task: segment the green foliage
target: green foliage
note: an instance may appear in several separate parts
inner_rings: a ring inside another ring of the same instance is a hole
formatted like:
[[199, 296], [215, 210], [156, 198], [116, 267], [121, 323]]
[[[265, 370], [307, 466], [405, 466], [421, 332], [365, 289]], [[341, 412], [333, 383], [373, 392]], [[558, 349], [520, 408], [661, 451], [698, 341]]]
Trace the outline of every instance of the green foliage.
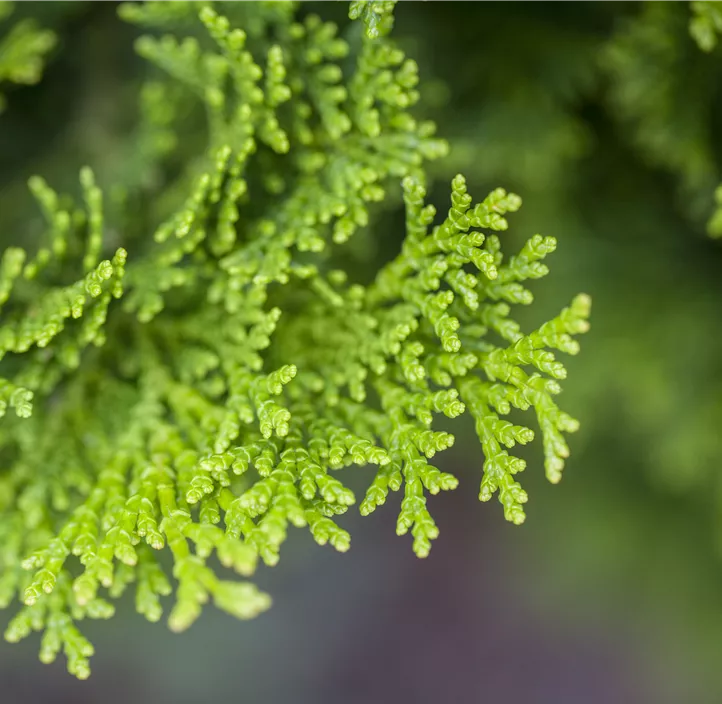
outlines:
[[[546, 276], [545, 257], [557, 247], [554, 238], [535, 235], [505, 260], [499, 238], [522, 199], [499, 188], [475, 203], [461, 175], [453, 179], [449, 211], [434, 224], [436, 209], [426, 202], [424, 163], [447, 153], [431, 122], [418, 121], [410, 112], [419, 99], [417, 67], [390, 38], [393, 2], [352, 3], [350, 16], [362, 20], [342, 39], [335, 25], [310, 14], [296, 20], [294, 5], [282, 3], [152, 3], [120, 6], [122, 19], [165, 34], [139, 37], [136, 52], [159, 68], [141, 88], [140, 120], [134, 134], [141, 160], [120, 170], [119, 182], [102, 191], [89, 167], [80, 170], [81, 205], [34, 176], [28, 184], [44, 216], [45, 230], [35, 253], [9, 246], [0, 264], [1, 409], [12, 408], [0, 424], [0, 605], [7, 607], [18, 594], [24, 604], [5, 631], [10, 642], [43, 630], [40, 658], [48, 663], [63, 649], [70, 673], [87, 678], [92, 647], [75, 626], [78, 620], [113, 616], [112, 602], [134, 583], [136, 610], [155, 622], [162, 614], [161, 597], [175, 593], [168, 625], [177, 632], [191, 626], [208, 600], [238, 618], [251, 618], [270, 606], [270, 598], [248, 582], [221, 578], [209, 559], [247, 578], [260, 561], [275, 566], [289, 526], [307, 527], [316, 541], [345, 552], [351, 539], [336, 519], [358, 500], [339, 472], [355, 464], [370, 476], [359, 510], [365, 516], [386, 502], [391, 491], [403, 492], [396, 533], [412, 533], [415, 554], [425, 557], [439, 531], [427, 507], [427, 495], [457, 487], [457, 479], [428, 462], [454, 443], [454, 435], [435, 427], [435, 416], [472, 416], [483, 451], [480, 500], [497, 495], [508, 521], [522, 523], [527, 495], [516, 479], [526, 462], [508, 451], [535, 438], [533, 431], [506, 418], [533, 408], [541, 432], [547, 478], [558, 483], [569, 450], [563, 435], [578, 426], [555, 402], [567, 372], [554, 353], [577, 354], [576, 335], [587, 331], [590, 300], [582, 294], [557, 316], [524, 335], [511, 307], [533, 303], [525, 282]], [[400, 251], [365, 283], [354, 273], [359, 252], [368, 249], [384, 204], [393, 203], [401, 183], [407, 231]], [[149, 185], [138, 173], [155, 173]]]
[[397, 0], [354, 0], [350, 2], [349, 15], [351, 19], [363, 18], [362, 19], [366, 27], [366, 35], [370, 38], [376, 38], [387, 34], [393, 28], [393, 10]]
[[716, 2], [709, 0], [694, 0], [691, 4], [693, 16], [690, 21], [689, 28], [690, 33], [702, 50], [706, 52], [711, 52], [717, 45], [717, 34], [722, 33], [722, 7]]
[[722, 236], [722, 186], [718, 186], [714, 193], [715, 207], [708, 221], [707, 226], [708, 233], [713, 237], [718, 238]]
[[[690, 32], [700, 49], [706, 52], [710, 52], [717, 46], [717, 34], [722, 32], [722, 7], [715, 2], [704, 0], [697, 0], [691, 3], [693, 17], [690, 21]], [[716, 188], [714, 194], [714, 209], [707, 223], [707, 231], [713, 237], [717, 238], [722, 236], [722, 185]]]
[[[415, 32], [418, 47], [443, 46], [431, 56], [419, 50], [422, 75], [448, 83], [453, 108], [434, 92], [425, 106], [454, 144], [450, 157], [476, 189], [501, 181], [526, 196], [514, 224], [556, 234], [562, 243], [548, 287], [587, 290], [595, 299], [594, 339], [583, 357], [584, 371], [564, 393], [568, 409], [584, 409], [584, 427], [574, 444], [575, 480], [533, 507], [544, 515], [528, 549], [549, 581], [549, 604], [559, 604], [560, 579], [567, 579], [566, 596], [586, 612], [603, 610], [609, 621], [633, 619], [636, 628], [650, 635], [631, 647], [676, 666], [702, 688], [698, 700], [720, 691], [715, 662], [719, 651], [720, 595], [720, 489], [722, 398], [719, 369], [722, 340], [717, 324], [722, 297], [720, 249], [703, 235], [719, 179], [721, 83], [719, 52], [702, 53], [689, 34], [690, 3], [464, 3], [445, 23], [441, 5], [432, 3], [416, 24], [399, 9], [398, 30]], [[526, 487], [535, 498], [535, 486], [527, 479]], [[717, 214], [710, 230], [720, 231]], [[696, 698], [687, 689], [681, 698]]]
[[[19, 84], [36, 84], [42, 76], [43, 64], [45, 55], [53, 49], [56, 43], [56, 37], [53, 32], [42, 28], [32, 18], [27, 18], [16, 23], [0, 37], [0, 84], [4, 82]], [[13, 13], [13, 3], [6, 0], [0, 0], [0, 23]], [[4, 97], [0, 93], [0, 113], [3, 109], [5, 104]]]
[[613, 109], [642, 152], [650, 162], [667, 170], [679, 179], [683, 197], [690, 211], [699, 214], [707, 211], [718, 176], [712, 145], [712, 126], [709, 111], [699, 108], [712, 102], [719, 79], [719, 71], [709, 72], [707, 60], [689, 40], [687, 8], [675, 3], [650, 2], [645, 4], [639, 14], [622, 24], [602, 53], [602, 65], [611, 77], [609, 99]]

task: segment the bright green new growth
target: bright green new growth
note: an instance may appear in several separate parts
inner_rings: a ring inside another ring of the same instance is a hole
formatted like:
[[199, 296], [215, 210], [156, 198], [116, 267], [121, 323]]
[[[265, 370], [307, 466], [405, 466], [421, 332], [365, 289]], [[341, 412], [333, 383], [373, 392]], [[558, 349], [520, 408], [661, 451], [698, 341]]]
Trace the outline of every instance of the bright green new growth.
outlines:
[[[161, 3], [121, 6], [122, 18], [149, 27], [171, 27], [200, 34], [179, 41], [174, 34], [142, 37], [136, 49], [172, 78], [152, 80], [144, 87], [138, 141], [149, 169], [166, 159], [181, 138], [184, 117], [200, 103], [208, 119], [208, 147], [157, 199], [165, 216], [150, 239], [144, 226], [116, 228], [106, 222], [105, 198], [89, 168], [81, 171], [82, 206], [58, 195], [39, 177], [29, 182], [47, 223], [45, 241], [33, 257], [17, 247], [5, 250], [0, 267], [2, 410], [10, 409], [0, 424], [0, 605], [7, 606], [18, 594], [24, 604], [5, 632], [11, 642], [43, 630], [40, 658], [48, 663], [63, 649], [71, 673], [87, 678], [92, 647], [74, 625], [82, 618], [110, 618], [113, 600], [134, 582], [136, 609], [154, 622], [162, 616], [160, 597], [176, 594], [168, 624], [177, 632], [190, 626], [208, 600], [241, 619], [268, 609], [270, 598], [249, 583], [223, 579], [205, 562], [212, 556], [241, 576], [252, 575], [258, 559], [275, 566], [289, 526], [308, 527], [317, 542], [347, 551], [351, 537], [335, 520], [358, 500], [338, 471], [355, 464], [370, 476], [359, 510], [366, 516], [385, 502], [390, 491], [403, 491], [397, 534], [412, 533], [415, 554], [425, 557], [439, 531], [427, 508], [426, 495], [457, 487], [457, 479], [428, 463], [455, 438], [433, 427], [435, 415], [472, 416], [484, 455], [479, 499], [499, 498], [508, 521], [522, 523], [527, 496], [515, 477], [526, 465], [509, 451], [534, 439], [533, 431], [505, 419], [512, 409], [534, 410], [541, 431], [547, 478], [558, 482], [569, 450], [563, 436], [578, 424], [555, 404], [566, 370], [552, 350], [577, 354], [575, 335], [587, 331], [590, 300], [583, 295], [539, 329], [524, 335], [510, 311], [533, 300], [524, 282], [547, 275], [544, 259], [557, 245], [553, 238], [534, 235], [515, 256], [503, 259], [499, 235], [522, 200], [500, 188], [475, 204], [461, 175], [452, 181], [451, 206], [442, 219], [426, 201], [422, 163], [446, 153], [430, 123], [418, 123], [409, 112], [418, 98], [416, 65], [388, 38], [393, 2], [352, 3], [350, 15], [364, 19], [366, 30], [341, 39], [335, 26], [312, 15], [297, 23], [291, 3], [224, 4], [242, 30], [208, 4]], [[406, 210], [406, 237], [400, 252], [364, 286], [335, 265], [345, 242], [369, 237], [378, 204], [388, 200], [401, 182]], [[173, 587], [157, 555], [167, 548], [172, 558]]]
[[354, 19], [362, 18], [365, 25], [366, 36], [373, 39], [388, 34], [391, 30], [393, 26], [393, 11], [397, 0], [354, 0], [350, 2], [349, 11], [349, 18]]

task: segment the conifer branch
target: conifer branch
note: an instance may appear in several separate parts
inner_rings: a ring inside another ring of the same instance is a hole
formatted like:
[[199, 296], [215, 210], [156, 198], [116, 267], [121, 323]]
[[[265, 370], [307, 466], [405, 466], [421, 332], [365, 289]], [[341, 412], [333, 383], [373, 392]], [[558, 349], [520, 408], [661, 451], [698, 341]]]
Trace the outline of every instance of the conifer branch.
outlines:
[[[557, 316], [526, 335], [515, 320], [512, 307], [534, 301], [526, 283], [549, 273], [543, 260], [557, 247], [554, 238], [534, 235], [515, 256], [504, 259], [500, 243], [522, 199], [500, 188], [475, 203], [461, 174], [452, 180], [450, 209], [440, 219], [426, 199], [423, 165], [448, 149], [431, 124], [416, 121], [411, 112], [419, 97], [417, 67], [390, 38], [393, 2], [351, 3], [358, 48], [314, 14], [296, 22], [291, 4], [150, 3], [120, 6], [121, 18], [166, 33], [141, 37], [136, 50], [160, 70], [142, 89], [139, 139], [149, 163], [163, 163], [183, 135], [173, 110], [190, 103], [205, 113], [207, 146], [162, 193], [165, 211], [152, 230], [113, 231], [103, 190], [88, 167], [80, 171], [81, 206], [56, 193], [38, 176], [29, 181], [47, 225], [44, 239], [36, 253], [7, 248], [0, 263], [1, 351], [0, 409], [14, 408], [0, 423], [0, 445], [7, 467], [0, 479], [0, 606], [24, 602], [5, 633], [10, 642], [42, 630], [41, 659], [48, 663], [63, 649], [70, 673], [87, 678], [92, 647], [75, 626], [81, 619], [113, 616], [112, 600], [134, 587], [136, 608], [152, 622], [161, 619], [161, 596], [175, 595], [168, 626], [176, 632], [190, 627], [208, 601], [240, 619], [253, 617], [269, 607], [271, 599], [249, 582], [222, 579], [207, 562], [212, 557], [246, 580], [260, 561], [275, 566], [290, 527], [307, 528], [318, 543], [346, 552], [351, 540], [338, 518], [354, 505], [366, 516], [385, 502], [390, 491], [404, 491], [396, 533], [412, 535], [415, 554], [424, 558], [440, 532], [427, 505], [428, 496], [456, 488], [459, 480], [428, 462], [455, 442], [452, 434], [435, 428], [436, 417], [472, 417], [481, 446], [479, 476], [481, 501], [497, 494], [507, 521], [522, 523], [527, 495], [516, 479], [526, 463], [508, 451], [534, 440], [534, 431], [506, 420], [513, 409], [534, 411], [541, 434], [547, 478], [558, 483], [569, 451], [564, 435], [579, 425], [555, 403], [567, 371], [555, 353], [577, 354], [576, 336], [588, 330], [589, 298], [581, 294]], [[406, 210], [406, 234], [399, 252], [365, 285], [337, 264], [348, 240], [372, 235], [378, 202], [391, 202], [400, 182]], [[366, 495], [358, 498], [342, 480], [352, 464], [369, 476]], [[168, 550], [173, 574], [166, 574], [156, 555]]]

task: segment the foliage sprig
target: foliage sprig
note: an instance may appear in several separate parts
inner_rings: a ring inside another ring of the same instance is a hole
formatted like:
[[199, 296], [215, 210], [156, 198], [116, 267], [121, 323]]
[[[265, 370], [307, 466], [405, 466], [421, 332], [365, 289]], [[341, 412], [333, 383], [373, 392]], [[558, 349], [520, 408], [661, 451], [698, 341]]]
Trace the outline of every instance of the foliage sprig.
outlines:
[[[513, 307], [534, 301], [525, 283], [547, 275], [545, 259], [557, 246], [554, 238], [534, 235], [514, 257], [503, 258], [500, 236], [522, 199], [500, 188], [475, 203], [461, 175], [452, 181], [450, 207], [442, 219], [426, 201], [423, 163], [447, 152], [432, 123], [417, 122], [411, 111], [419, 96], [417, 67], [390, 38], [393, 2], [352, 3], [356, 47], [314, 14], [297, 21], [291, 4], [151, 3], [121, 6], [122, 18], [166, 33], [139, 38], [137, 51], [160, 69], [141, 91], [143, 123], [139, 130], [149, 163], [162, 164], [184, 137], [184, 120], [200, 107], [207, 141], [176, 179], [164, 184], [145, 225], [121, 233], [110, 224], [104, 193], [87, 167], [80, 172], [81, 207], [36, 177], [29, 182], [47, 223], [44, 238], [33, 256], [19, 247], [5, 250], [0, 268], [1, 409], [14, 408], [0, 424], [0, 607], [19, 596], [23, 604], [5, 632], [11, 642], [42, 630], [41, 659], [47, 663], [64, 650], [71, 673], [87, 678], [92, 647], [76, 628], [78, 620], [113, 616], [112, 600], [134, 585], [136, 609], [154, 622], [162, 616], [161, 598], [175, 594], [168, 625], [177, 632], [191, 626], [208, 600], [238, 618], [251, 618], [268, 608], [271, 599], [249, 582], [223, 578], [207, 562], [212, 557], [244, 579], [252, 575], [259, 561], [275, 566], [290, 526], [308, 528], [317, 543], [346, 551], [351, 538], [337, 519], [359, 500], [339, 471], [356, 464], [370, 477], [358, 509], [365, 516], [385, 503], [391, 491], [403, 492], [396, 533], [412, 535], [415, 554], [426, 557], [439, 530], [427, 507], [427, 495], [456, 488], [459, 480], [428, 462], [455, 442], [452, 433], [435, 428], [435, 418], [471, 415], [484, 453], [479, 496], [484, 502], [497, 494], [507, 520], [522, 523], [527, 495], [516, 480], [525, 462], [508, 451], [533, 439], [534, 431], [506, 419], [513, 410], [534, 410], [542, 436], [547, 478], [557, 483], [569, 452], [564, 436], [578, 424], [555, 404], [566, 370], [554, 353], [577, 354], [576, 335], [587, 331], [590, 301], [582, 294], [556, 317], [526, 335], [512, 316]], [[350, 239], [368, 239], [381, 203], [389, 202], [400, 181], [406, 210], [406, 235], [399, 253], [365, 285], [338, 264]], [[169, 575], [157, 555], [165, 549], [172, 558]], [[127, 203], [140, 196], [131, 189], [123, 194]]]

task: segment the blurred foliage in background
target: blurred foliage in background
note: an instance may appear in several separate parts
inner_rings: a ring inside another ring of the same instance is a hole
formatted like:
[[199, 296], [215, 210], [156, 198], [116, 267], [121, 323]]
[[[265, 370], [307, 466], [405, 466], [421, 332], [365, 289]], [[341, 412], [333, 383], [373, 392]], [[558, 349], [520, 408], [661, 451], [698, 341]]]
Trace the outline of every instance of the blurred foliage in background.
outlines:
[[[706, 682], [722, 646], [722, 574], [719, 563], [722, 540], [722, 349], [722, 250], [705, 232], [719, 175], [722, 138], [722, 55], [718, 49], [703, 53], [691, 37], [689, 3], [490, 3], [456, 6], [453, 12], [436, 3], [413, 15], [422, 75], [438, 77], [439, 92], [428, 96], [428, 107], [452, 141], [451, 167], [474, 175], [480, 187], [496, 181], [525, 194], [525, 217], [545, 234], [554, 233], [565, 245], [554, 261], [558, 276], [552, 286], [587, 289], [595, 301], [594, 323], [584, 359], [575, 360], [572, 371], [578, 383], [569, 386], [565, 400], [583, 421], [574, 469], [559, 493], [547, 491], [532, 515], [539, 540], [537, 559], [553, 561], [554, 580], [564, 573], [571, 593], [583, 582], [596, 584], [600, 599], [631, 618], [642, 618], [653, 633], [665, 635], [656, 645], [688, 663], [695, 663]], [[551, 300], [556, 295], [547, 288], [542, 295]]]
[[[638, 626], [638, 643], [661, 662], [674, 662], [700, 689], [690, 703], [722, 701], [722, 675], [716, 666], [722, 646], [722, 275], [722, 248], [706, 232], [722, 167], [722, 50], [706, 32], [703, 52], [690, 35], [690, 3], [410, 3], [397, 6], [396, 37], [420, 65], [423, 114], [435, 120], [452, 147], [449, 157], [432, 165], [439, 182], [434, 201], [444, 203], [449, 175], [465, 172], [472, 192], [483, 193], [498, 185], [523, 194], [525, 206], [515, 220], [520, 240], [538, 231], [564, 243], [552, 261], [555, 274], [534, 292], [551, 313], [575, 291], [586, 290], [595, 300], [593, 328], [585, 344], [585, 354], [570, 365], [574, 383], [568, 384], [563, 399], [571, 413], [582, 420], [582, 431], [572, 440], [573, 461], [560, 487], [550, 488], [529, 473], [530, 492], [536, 496], [525, 528], [498, 527], [499, 540], [537, 566], [535, 584], [524, 589], [527, 599], [566, 602], [571, 613], [591, 607]], [[32, 208], [25, 186], [28, 175], [39, 172], [60, 188], [74, 179], [81, 164], [92, 163], [101, 182], [109, 183], [129, 146], [140, 62], [131, 49], [136, 30], [117, 21], [112, 4], [59, 2], [19, 4], [16, 13], [58, 33], [41, 83], [5, 89], [8, 105], [0, 120], [0, 233], [9, 239]], [[378, 233], [376, 259], [386, 260], [399, 244], [401, 214], [390, 213], [388, 231]], [[302, 9], [345, 24], [346, 6], [305, 3]], [[463, 448], [455, 448], [456, 461], [465, 464]], [[462, 468], [476, 483], [476, 466]], [[476, 549], [470, 537], [468, 560]]]

